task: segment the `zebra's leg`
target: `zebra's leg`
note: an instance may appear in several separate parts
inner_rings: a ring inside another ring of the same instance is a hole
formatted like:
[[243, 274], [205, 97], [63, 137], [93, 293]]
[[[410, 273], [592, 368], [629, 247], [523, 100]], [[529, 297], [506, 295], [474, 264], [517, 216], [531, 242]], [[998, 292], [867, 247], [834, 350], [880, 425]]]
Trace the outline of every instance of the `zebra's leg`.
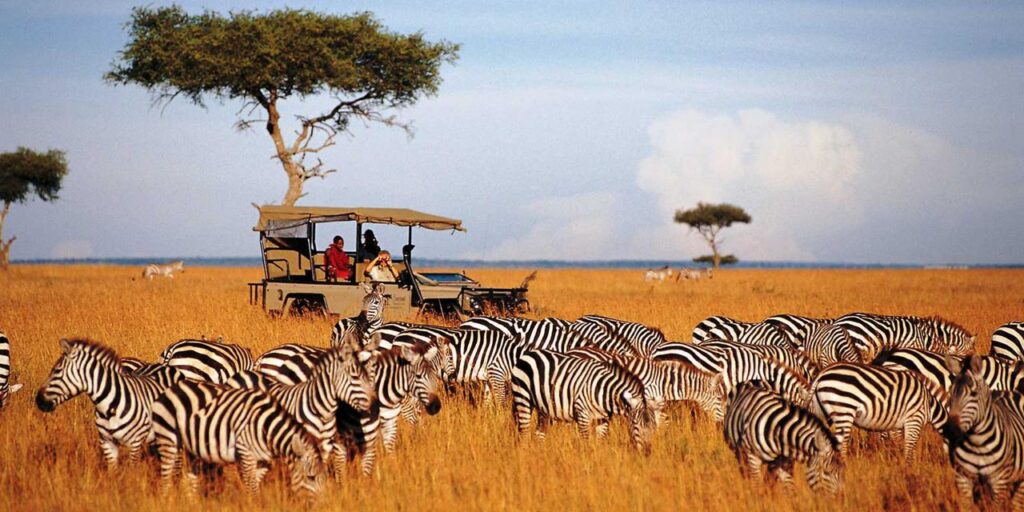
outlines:
[[523, 434], [528, 432], [533, 413], [532, 405], [527, 398], [519, 396], [513, 396], [513, 404], [512, 411], [513, 419], [516, 425], [518, 434]]
[[369, 477], [373, 472], [375, 463], [378, 441], [380, 426], [380, 419], [374, 419], [362, 424], [363, 432], [363, 458], [361, 462], [362, 474]]
[[397, 441], [398, 417], [384, 417], [382, 413], [381, 424], [381, 428], [383, 440], [384, 452], [385, 454], [389, 454], [394, 451]]
[[1013, 491], [1012, 489], [1011, 504], [1012, 510], [1017, 511], [1024, 511], [1024, 492], [1022, 492], [1022, 485], [1018, 483], [1015, 485]]
[[158, 454], [160, 461], [161, 489], [161, 494], [165, 496], [169, 494], [173, 486], [174, 480], [180, 469], [180, 457], [181, 453], [177, 446], [162, 443], [158, 445]]
[[487, 381], [483, 381], [483, 399], [484, 403], [489, 404], [493, 404], [493, 399], [491, 387]]
[[547, 428], [551, 423], [551, 419], [547, 415], [543, 414], [538, 414], [538, 419], [536, 429], [536, 434], [537, 438], [543, 440], [546, 436], [546, 432]]
[[774, 476], [783, 486], [786, 491], [792, 493], [795, 489], [794, 482], [792, 474], [793, 470], [793, 462], [791, 459], [775, 460], [770, 466], [770, 468]]
[[955, 472], [955, 483], [958, 490], [961, 501], [961, 507], [966, 510], [972, 508], [974, 503], [974, 479], [960, 473], [961, 472]]
[[853, 419], [852, 415], [840, 413], [831, 418], [833, 427], [840, 449], [841, 455], [846, 456], [849, 451], [851, 440], [851, 434]]
[[750, 479], [760, 480], [762, 479], [761, 470], [762, 462], [761, 458], [748, 450], [744, 450], [746, 454], [747, 473]]
[[116, 469], [118, 465], [119, 448], [116, 440], [103, 428], [101, 428], [100, 431], [99, 443], [101, 452], [108, 471], [112, 471]]
[[574, 418], [580, 434], [583, 439], [589, 439], [593, 430], [592, 425], [594, 420], [587, 411], [586, 408], [581, 406], [578, 402], [574, 407]]
[[920, 437], [920, 433], [926, 419], [923, 410], [921, 413], [909, 419], [904, 423], [903, 434], [903, 445], [904, 459], [909, 464], [913, 464], [916, 452], [916, 446]]
[[331, 461], [334, 473], [335, 482], [341, 483], [344, 478], [344, 474], [347, 469], [348, 455], [349, 446], [347, 442], [337, 440], [331, 455]]
[[128, 445], [129, 450], [128, 459], [128, 463], [133, 464], [138, 463], [141, 459], [144, 445], [143, 440], [139, 439], [140, 440], [134, 440], [132, 443]]
[[185, 476], [187, 483], [187, 494], [190, 499], [196, 498], [199, 494], [203, 465], [202, 461], [195, 458], [189, 458], [187, 465], [188, 470], [186, 471]]
[[506, 386], [507, 388], [507, 382], [504, 376], [500, 372], [496, 371], [494, 372], [489, 372], [487, 379], [488, 386], [491, 390], [494, 402], [493, 403], [500, 406], [505, 404], [507, 397]]
[[602, 439], [607, 437], [609, 432], [609, 428], [610, 422], [608, 419], [599, 419], [594, 421], [594, 429], [597, 435], [597, 437]]

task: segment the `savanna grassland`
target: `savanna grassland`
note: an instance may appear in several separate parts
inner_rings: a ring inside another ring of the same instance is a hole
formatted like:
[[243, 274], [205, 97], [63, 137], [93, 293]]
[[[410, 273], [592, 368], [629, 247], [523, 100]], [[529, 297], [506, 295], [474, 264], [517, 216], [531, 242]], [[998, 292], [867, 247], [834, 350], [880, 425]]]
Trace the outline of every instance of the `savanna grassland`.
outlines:
[[[26, 385], [0, 414], [0, 510], [156, 510], [186, 508], [229, 510], [255, 506], [262, 509], [357, 510], [423, 509], [428, 510], [801, 510], [956, 509], [952, 473], [935, 432], [926, 431], [917, 464], [906, 466], [896, 445], [860, 435], [847, 462], [844, 494], [834, 499], [814, 496], [800, 478], [794, 495], [743, 480], [717, 426], [704, 417], [693, 420], [687, 408], [673, 409], [670, 422], [657, 432], [651, 457], [641, 457], [628, 445], [625, 424], [616, 421], [609, 440], [581, 441], [571, 424], [555, 424], [545, 441], [516, 437], [508, 409], [473, 405], [461, 398], [446, 399], [441, 413], [412, 428], [402, 423], [398, 451], [379, 460], [376, 475], [366, 479], [353, 471], [340, 486], [332, 482], [325, 493], [310, 505], [291, 497], [280, 474], [272, 474], [256, 498], [246, 495], [233, 468], [226, 471], [222, 484], [194, 503], [183, 497], [161, 498], [157, 491], [157, 462], [152, 458], [107, 474], [99, 454], [91, 404], [83, 395], [44, 415], [32, 402], [59, 353], [58, 340], [63, 337], [89, 337], [113, 346], [120, 354], [154, 360], [166, 344], [184, 337], [217, 337], [252, 348], [254, 355], [286, 341], [326, 345], [333, 320], [304, 318], [271, 319], [247, 303], [244, 283], [259, 278], [259, 269], [192, 268], [174, 280], [133, 281], [137, 268], [109, 266], [16, 266], [0, 276], [0, 327], [11, 339], [15, 381]], [[694, 324], [715, 313], [754, 321], [778, 312], [828, 317], [856, 310], [892, 314], [943, 315], [979, 335], [979, 350], [987, 351], [989, 334], [997, 325], [1024, 317], [1024, 270], [728, 270], [711, 281], [648, 284], [637, 270], [542, 270], [530, 288], [536, 315], [572, 319], [584, 313], [599, 313], [659, 326], [670, 339], [688, 340]], [[526, 272], [519, 270], [473, 270], [469, 274], [497, 287], [517, 284]]]

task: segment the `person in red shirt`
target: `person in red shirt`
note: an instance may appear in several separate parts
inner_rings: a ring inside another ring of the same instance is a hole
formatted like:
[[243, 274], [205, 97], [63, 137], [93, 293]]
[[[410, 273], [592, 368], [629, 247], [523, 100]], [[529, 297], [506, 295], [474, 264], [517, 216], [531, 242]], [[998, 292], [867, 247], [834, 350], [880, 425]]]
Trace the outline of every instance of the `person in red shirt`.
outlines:
[[349, 280], [351, 275], [351, 268], [348, 255], [344, 251], [344, 239], [340, 236], [336, 236], [332, 239], [334, 243], [325, 251], [325, 262], [328, 281]]

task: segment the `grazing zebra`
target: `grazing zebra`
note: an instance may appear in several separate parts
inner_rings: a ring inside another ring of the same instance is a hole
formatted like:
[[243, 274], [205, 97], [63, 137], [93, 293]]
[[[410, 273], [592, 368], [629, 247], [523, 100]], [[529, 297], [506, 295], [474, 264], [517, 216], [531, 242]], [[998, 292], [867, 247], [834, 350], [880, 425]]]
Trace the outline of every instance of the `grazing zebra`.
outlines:
[[1006, 363], [1020, 362], [1024, 362], [1024, 322], [1011, 322], [1001, 326], [992, 333], [990, 353]]
[[[654, 281], [663, 282], [667, 279], [672, 279], [674, 271], [667, 265], [657, 269], [649, 269], [644, 272], [644, 280], [648, 282]], [[680, 275], [676, 274], [676, 279], [677, 281]]]
[[912, 463], [921, 429], [927, 422], [941, 432], [947, 418], [945, 407], [946, 393], [939, 387], [916, 373], [855, 363], [840, 363], [823, 371], [814, 382], [815, 405], [820, 411], [821, 417], [826, 418], [841, 444], [842, 453], [847, 453], [852, 425], [871, 431], [903, 430], [904, 443], [903, 450], [906, 461]]
[[872, 361], [882, 350], [896, 348], [916, 348], [957, 355], [966, 355], [974, 351], [974, 338], [961, 328], [937, 317], [923, 318], [908, 316], [890, 316], [862, 313], [852, 313], [836, 319], [834, 325], [843, 327], [847, 330], [855, 348], [860, 353], [862, 361]]
[[856, 350], [847, 330], [841, 326], [823, 323], [809, 327], [806, 334], [806, 338], [802, 346], [802, 351], [818, 368], [825, 368], [841, 362], [861, 362], [861, 354]]
[[9, 379], [10, 373], [10, 344], [8, 338], [0, 331], [0, 409], [2, 409], [12, 394], [20, 390], [24, 386], [20, 383], [10, 384]]
[[807, 338], [809, 330], [817, 326], [826, 325], [830, 325], [834, 320], [832, 319], [807, 317], [789, 314], [779, 314], [764, 319], [762, 323], [772, 324], [781, 330], [788, 338], [791, 343], [797, 347], [801, 347]]
[[[373, 376], [369, 374], [363, 364], [371, 358], [371, 353], [366, 351], [354, 353], [347, 347], [337, 347], [326, 352], [311, 370], [308, 380], [292, 385], [276, 383], [269, 385], [267, 380], [252, 381], [245, 373], [237, 374], [229, 380], [228, 385], [237, 388], [256, 387], [267, 392], [287, 411], [305, 427], [318, 443], [321, 456], [326, 460], [330, 460], [333, 454], [336, 461], [343, 460], [332, 453], [336, 434], [336, 411], [342, 401], [359, 412], [366, 413], [376, 400], [376, 388]], [[344, 466], [339, 461], [336, 465], [336, 475], [339, 479]]]
[[976, 336], [971, 334], [963, 327], [937, 316], [918, 319], [922, 326], [932, 340], [929, 349], [938, 352], [962, 356], [974, 354], [976, 349]]
[[95, 422], [99, 435], [100, 447], [108, 469], [113, 469], [118, 463], [119, 445], [129, 449], [129, 462], [137, 462], [141, 457], [143, 447], [151, 431], [151, 408], [154, 400], [167, 386], [156, 377], [130, 374], [124, 371], [115, 352], [110, 348], [89, 340], [79, 339], [71, 340], [61, 339], [60, 344], [61, 354], [52, 369], [46, 384], [36, 393], [36, 405], [42, 412], [51, 412], [60, 404], [82, 393], [87, 394], [95, 407]]
[[[621, 338], [628, 342], [633, 356], [650, 358], [651, 354], [666, 341], [664, 334], [658, 329], [640, 323], [625, 321], [609, 317], [596, 315], [586, 315], [573, 322], [573, 328], [577, 329], [581, 324], [595, 324], [601, 326], [611, 338]], [[602, 342], [595, 339], [595, 344], [601, 346]]]
[[252, 355], [248, 348], [220, 342], [212, 342], [204, 340], [184, 339], [169, 345], [161, 354], [162, 363], [178, 370], [185, 378], [221, 384], [236, 373], [252, 369], [254, 364]]
[[[707, 373], [683, 362], [655, 362], [645, 359], [614, 356], [613, 364], [621, 366], [641, 380], [645, 387], [645, 396], [659, 403], [659, 412], [665, 403], [680, 401], [693, 401], [705, 412], [712, 415], [715, 421], [723, 421], [725, 398], [722, 394], [722, 378], [720, 374]], [[657, 417], [660, 423], [660, 413]]]
[[731, 341], [738, 341], [743, 332], [755, 324], [740, 321], [724, 316], [711, 316], [701, 321], [694, 329], [692, 335], [692, 343], [699, 344], [708, 339], [715, 339]]
[[329, 346], [337, 346], [344, 338], [345, 333], [352, 329], [357, 329], [362, 336], [361, 343], [365, 345], [369, 338], [383, 323], [383, 317], [387, 302], [384, 286], [380, 282], [363, 283], [362, 287], [365, 293], [362, 301], [360, 313], [356, 317], [343, 318], [333, 327]]
[[1013, 509], [1018, 510], [1024, 505], [1024, 493], [1021, 486], [1024, 481], [1024, 395], [1012, 392], [992, 392], [978, 375], [980, 368], [975, 358], [968, 358], [958, 370], [949, 399], [949, 424], [944, 432], [948, 445], [950, 462], [955, 472], [956, 484], [962, 501], [969, 505], [975, 500], [975, 489], [979, 487], [1004, 508], [1006, 499], [1012, 500]]
[[723, 361], [722, 382], [726, 393], [730, 392], [743, 382], [760, 381], [787, 400], [802, 407], [809, 407], [812, 396], [812, 388], [801, 372], [771, 357], [765, 355], [752, 347], [735, 344], [722, 344]]
[[224, 464], [237, 463], [242, 480], [249, 491], [255, 494], [269, 469], [267, 465], [276, 459], [284, 458], [289, 468], [290, 489], [295, 492], [319, 493], [325, 484], [325, 468], [316, 447], [316, 440], [268, 393], [255, 389], [235, 389], [205, 382], [184, 380], [169, 388], [156, 399], [152, 412], [153, 436], [160, 459], [160, 470], [163, 493], [169, 492], [181, 464], [180, 452], [184, 450], [189, 455], [188, 478], [193, 492], [198, 489], [200, 463]]
[[[953, 363], [958, 365], [961, 358], [918, 349], [895, 349], [881, 353], [872, 364], [878, 366], [915, 371], [947, 392], [951, 390], [956, 373], [948, 366]], [[977, 374], [992, 391], [1024, 391], [1024, 364], [1019, 363], [1010, 365], [1001, 363], [997, 358], [990, 356], [971, 356], [981, 368]]]
[[167, 264], [150, 264], [145, 267], [142, 273], [142, 277], [151, 281], [154, 276], [159, 275], [173, 279], [173, 273], [185, 273], [184, 262], [180, 260]]
[[768, 464], [769, 470], [781, 481], [788, 486], [792, 485], [794, 462], [801, 462], [807, 465], [806, 478], [812, 490], [836, 494], [841, 490], [844, 467], [839, 450], [839, 443], [822, 420], [803, 408], [788, 402], [769, 390], [754, 382], [741, 383], [730, 395], [723, 423], [724, 438], [734, 453], [742, 471], [746, 467], [746, 476], [761, 479], [761, 465]]
[[721, 351], [690, 343], [674, 342], [666, 342], [657, 349], [651, 356], [652, 361], [680, 361], [691, 365], [702, 371], [713, 373], [720, 373], [723, 368]]
[[449, 357], [453, 370], [446, 374], [446, 380], [453, 383], [466, 384], [479, 382], [484, 384], [484, 399], [489, 400], [493, 397], [496, 403], [504, 403], [506, 399], [506, 390], [510, 381], [512, 369], [515, 363], [526, 349], [513, 338], [499, 331], [482, 331], [469, 330], [461, 332], [451, 344]]
[[254, 371], [267, 376], [277, 382], [291, 385], [304, 381], [308, 375], [309, 370], [314, 366], [326, 355], [328, 351], [345, 348], [341, 345], [329, 349], [321, 347], [298, 344], [285, 344], [269, 350], [261, 355], [254, 363]]
[[[441, 356], [438, 348], [424, 343], [418, 343], [413, 346], [396, 346], [391, 349], [379, 352], [367, 363], [375, 377], [378, 409], [366, 415], [342, 404], [337, 413], [337, 429], [347, 450], [340, 451], [339, 456], [347, 457], [349, 452], [362, 453], [362, 472], [368, 475], [373, 471], [376, 454], [376, 440], [382, 437], [385, 453], [393, 452], [397, 439], [397, 419], [406, 396], [412, 395], [430, 416], [436, 414], [442, 409], [438, 396], [439, 380], [432, 369], [441, 366]], [[344, 464], [345, 459], [335, 460], [338, 465]]]
[[806, 380], [811, 380], [821, 371], [814, 363], [802, 353], [798, 351], [770, 345], [752, 345], [733, 342], [716, 341], [708, 340], [699, 347], [711, 350], [718, 350], [722, 355], [733, 349], [739, 349], [746, 352], [755, 352], [765, 359], [777, 361], [793, 370]]
[[790, 349], [796, 349], [797, 347], [790, 339], [783, 330], [771, 323], [761, 322], [763, 323], [753, 324], [749, 328], [745, 329], [736, 341], [740, 343], [755, 345], [775, 346]]
[[532, 350], [524, 353], [515, 365], [512, 378], [513, 414], [519, 434], [527, 432], [534, 409], [538, 412], [537, 435], [543, 437], [550, 420], [574, 421], [581, 435], [586, 439], [594, 429], [600, 438], [607, 435], [608, 423], [612, 416], [620, 414], [627, 416], [631, 424], [631, 440], [636, 448], [646, 454], [650, 453], [650, 439], [656, 427], [656, 413], [658, 404], [644, 396], [644, 385], [635, 375], [615, 364], [608, 364], [545, 350]]

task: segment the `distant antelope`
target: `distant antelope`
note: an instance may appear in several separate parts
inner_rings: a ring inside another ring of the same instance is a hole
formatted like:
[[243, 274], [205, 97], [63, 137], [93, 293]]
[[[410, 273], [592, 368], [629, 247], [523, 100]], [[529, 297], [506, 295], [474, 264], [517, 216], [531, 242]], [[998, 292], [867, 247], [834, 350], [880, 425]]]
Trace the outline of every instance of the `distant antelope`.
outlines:
[[713, 270], [710, 268], [706, 268], [702, 271], [697, 269], [683, 269], [680, 271], [680, 275], [683, 279], [692, 280], [699, 280], [705, 277], [709, 279], [713, 279]]
[[[657, 269], [648, 269], [644, 275], [644, 280], [649, 282], [654, 281], [664, 282], [664, 281], [673, 277], [674, 273], [670, 267], [666, 265]], [[678, 280], [678, 275], [675, 276]]]
[[171, 263], [162, 265], [154, 264], [149, 264], [143, 271], [142, 276], [150, 280], [156, 275], [161, 275], [172, 279], [175, 272], [182, 273], [184, 272], [184, 262], [180, 260]]

